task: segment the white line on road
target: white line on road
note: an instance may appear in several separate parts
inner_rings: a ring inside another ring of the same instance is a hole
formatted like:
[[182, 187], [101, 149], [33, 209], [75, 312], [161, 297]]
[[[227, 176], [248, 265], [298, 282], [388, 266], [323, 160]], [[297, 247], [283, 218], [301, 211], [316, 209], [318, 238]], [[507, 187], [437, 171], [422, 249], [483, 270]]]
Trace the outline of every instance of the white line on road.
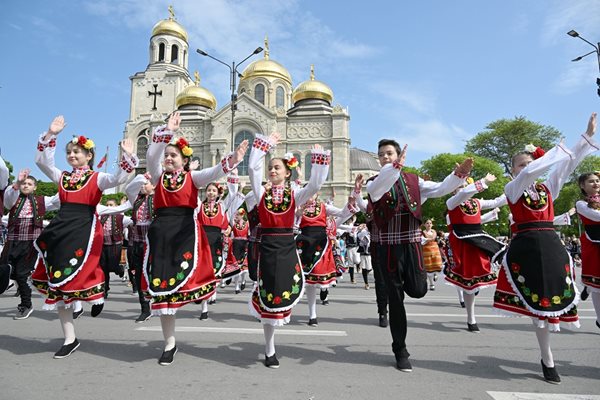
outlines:
[[[450, 314], [444, 313], [446, 314], [438, 313], [407, 313], [407, 317], [465, 317], [467, 313], [459, 314]], [[491, 314], [485, 314], [479, 315], [479, 314], [475, 317], [480, 318], [510, 318], [503, 315]], [[579, 319], [596, 319], [596, 316], [581, 316], [580, 314]]]
[[503, 392], [489, 391], [486, 393], [496, 400], [600, 400], [600, 396], [596, 395], [582, 394], [554, 394], [536, 393], [514, 392]]
[[[190, 332], [213, 333], [247, 334], [257, 334], [264, 335], [263, 329], [249, 328], [235, 328], [213, 327], [194, 327], [180, 326], [175, 328], [177, 332]], [[336, 336], [338, 337], [347, 336], [347, 331], [308, 330], [285, 329], [277, 329], [277, 335], [312, 336]], [[136, 328], [136, 330], [145, 331], [161, 331], [161, 327], [157, 326], [151, 326], [147, 327], [142, 327]]]

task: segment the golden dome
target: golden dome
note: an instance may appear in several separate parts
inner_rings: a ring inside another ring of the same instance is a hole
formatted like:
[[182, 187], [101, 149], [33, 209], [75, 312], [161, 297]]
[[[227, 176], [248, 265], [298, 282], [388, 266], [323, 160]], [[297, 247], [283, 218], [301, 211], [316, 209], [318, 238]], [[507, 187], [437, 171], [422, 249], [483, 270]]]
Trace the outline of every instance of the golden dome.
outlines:
[[175, 20], [174, 12], [172, 6], [169, 6], [169, 11], [170, 15], [168, 19], [162, 20], [157, 23], [153, 28], [152, 33], [152, 37], [157, 35], [164, 34], [174, 36], [179, 38], [183, 40], [187, 43], [188, 37], [186, 30]]
[[321, 81], [315, 80], [314, 71], [314, 65], [311, 65], [311, 72], [310, 79], [299, 84], [293, 92], [292, 95], [292, 100], [294, 104], [301, 100], [308, 99], [319, 99], [324, 100], [331, 104], [333, 100], [333, 93], [330, 87]]
[[240, 83], [254, 77], [266, 77], [282, 79], [290, 85], [292, 84], [291, 76], [287, 70], [287, 69], [277, 62], [269, 59], [269, 55], [268, 38], [265, 38], [265, 42], [264, 59], [253, 62], [247, 67], [244, 69]]
[[208, 90], [200, 86], [200, 77], [198, 72], [196, 71], [194, 75], [195, 79], [195, 83], [187, 87], [176, 96], [176, 107], [179, 108], [185, 105], [197, 105], [206, 107], [215, 110], [217, 105], [214, 95]]

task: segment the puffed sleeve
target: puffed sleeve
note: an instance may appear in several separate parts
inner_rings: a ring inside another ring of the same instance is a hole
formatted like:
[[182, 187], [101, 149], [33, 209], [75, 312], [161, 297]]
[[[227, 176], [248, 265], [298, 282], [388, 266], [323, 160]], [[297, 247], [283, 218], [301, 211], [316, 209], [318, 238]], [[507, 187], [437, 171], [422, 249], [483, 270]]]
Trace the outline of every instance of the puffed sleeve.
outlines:
[[310, 199], [315, 194], [319, 191], [322, 185], [326, 180], [328, 175], [331, 158], [329, 150], [316, 149], [312, 149], [311, 164], [311, 176], [306, 186], [298, 190], [294, 191], [296, 206], [300, 206]]

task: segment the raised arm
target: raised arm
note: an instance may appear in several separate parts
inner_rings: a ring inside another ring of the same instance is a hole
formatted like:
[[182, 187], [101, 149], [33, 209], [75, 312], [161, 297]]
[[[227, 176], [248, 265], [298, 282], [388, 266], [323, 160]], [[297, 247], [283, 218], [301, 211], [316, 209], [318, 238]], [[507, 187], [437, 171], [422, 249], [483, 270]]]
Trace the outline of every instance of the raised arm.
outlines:
[[133, 152], [133, 143], [131, 139], [125, 139], [120, 142], [122, 152], [122, 156], [119, 165], [119, 170], [112, 174], [100, 172], [98, 175], [98, 186], [101, 191], [117, 186], [126, 182], [131, 172], [138, 166], [139, 162], [138, 158]]
[[60, 169], [56, 168], [55, 163], [56, 137], [62, 131], [66, 125], [64, 118], [61, 114], [53, 119], [48, 130], [40, 135], [38, 142], [35, 162], [39, 169], [53, 182], [58, 184], [62, 173]]
[[0, 190], [4, 189], [8, 186], [9, 174], [10, 176], [9, 171], [7, 166], [5, 162], [1, 156], [0, 157]]
[[331, 158], [329, 150], [323, 150], [320, 145], [314, 145], [312, 150], [311, 165], [311, 176], [306, 186], [298, 190], [294, 191], [296, 206], [300, 206], [310, 199], [315, 194], [319, 191], [323, 183], [326, 181], [328, 173]]
[[278, 143], [280, 136], [278, 133], [273, 133], [268, 137], [260, 134], [256, 134], [252, 147], [250, 155], [248, 168], [251, 187], [255, 198], [255, 203], [258, 204], [265, 190], [262, 185], [263, 172], [264, 166], [264, 158], [267, 152]]
[[133, 205], [142, 188], [148, 179], [145, 175], [141, 174], [137, 174], [126, 187], [125, 191], [127, 198]]
[[551, 149], [542, 156], [528, 164], [525, 168], [521, 170], [517, 177], [510, 182], [505, 187], [505, 193], [509, 202], [515, 203], [520, 197], [528, 186], [532, 184], [550, 168], [555, 165], [567, 159], [572, 159], [573, 155], [570, 150], [567, 149], [561, 141], [559, 144]]
[[493, 210], [481, 215], [481, 224], [483, 224], [498, 220], [498, 218], [499, 208], [494, 208]]
[[466, 158], [461, 164], [457, 164], [453, 172], [450, 174], [441, 182], [426, 181], [420, 178], [419, 183], [421, 198], [422, 204], [429, 198], [436, 198], [441, 197], [452, 192], [463, 184], [465, 180], [469, 175], [473, 166], [473, 158]]
[[248, 147], [248, 141], [244, 140], [236, 149], [234, 152], [229, 154], [222, 159], [221, 159], [220, 163], [212, 167], [197, 171], [190, 171], [195, 186], [199, 188], [217, 180], [221, 178], [233, 170], [243, 159]]
[[576, 202], [576, 207], [577, 213], [591, 220], [596, 221], [600, 221], [600, 210], [589, 207], [587, 202], [582, 200], [580, 200]]

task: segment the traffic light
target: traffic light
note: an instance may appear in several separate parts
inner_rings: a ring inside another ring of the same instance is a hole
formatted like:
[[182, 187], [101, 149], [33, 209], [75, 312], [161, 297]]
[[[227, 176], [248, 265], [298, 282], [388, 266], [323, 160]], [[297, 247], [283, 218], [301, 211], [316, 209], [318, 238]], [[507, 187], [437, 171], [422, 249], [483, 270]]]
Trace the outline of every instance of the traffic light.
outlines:
[[597, 78], [596, 81], [596, 83], [598, 87], [597, 93], [600, 98], [600, 78]]

